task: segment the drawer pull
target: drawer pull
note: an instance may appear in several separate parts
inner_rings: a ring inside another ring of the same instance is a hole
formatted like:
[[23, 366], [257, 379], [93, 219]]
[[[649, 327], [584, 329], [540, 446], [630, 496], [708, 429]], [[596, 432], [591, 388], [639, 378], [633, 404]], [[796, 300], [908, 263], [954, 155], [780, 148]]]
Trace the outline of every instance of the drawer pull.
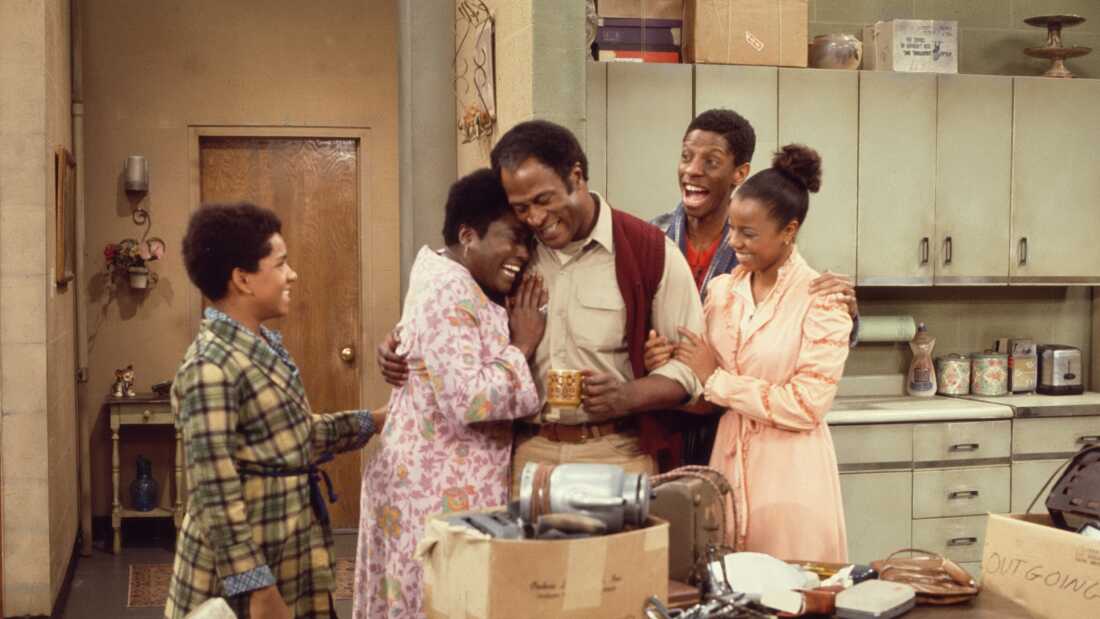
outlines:
[[968, 546], [976, 544], [978, 540], [976, 537], [958, 537], [950, 539], [947, 543], [947, 546]]
[[[949, 451], [956, 452], [969, 452], [976, 451], [980, 449], [980, 443], [963, 443], [961, 444], [955, 444], [950, 446]], [[1100, 439], [1100, 437], [1096, 438]]]
[[152, 413], [149, 409], [145, 409], [142, 414], [143, 421], [147, 422], [151, 419], [152, 415]]
[[1077, 437], [1077, 443], [1085, 444], [1089, 444], [1100, 443], [1100, 435], [1085, 435]]
[[980, 495], [978, 490], [961, 490], [948, 493], [948, 499], [965, 499], [976, 498]]

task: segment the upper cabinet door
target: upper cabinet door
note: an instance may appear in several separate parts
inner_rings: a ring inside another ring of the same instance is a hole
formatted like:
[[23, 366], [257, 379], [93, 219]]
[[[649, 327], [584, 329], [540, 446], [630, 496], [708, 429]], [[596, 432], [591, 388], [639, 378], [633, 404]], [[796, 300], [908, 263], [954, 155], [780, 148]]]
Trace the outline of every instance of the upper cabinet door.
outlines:
[[607, 63], [607, 100], [606, 197], [612, 206], [647, 220], [673, 210], [680, 200], [677, 172], [683, 133], [692, 118], [692, 66], [683, 64]]
[[719, 65], [695, 65], [695, 115], [714, 108], [732, 109], [745, 118], [753, 126], [756, 138], [755, 150], [751, 162], [752, 174], [770, 167], [773, 154], [777, 147], [777, 120], [778, 70], [774, 67]]
[[1093, 80], [1056, 80], [1040, 78], [1015, 78], [1014, 83], [1014, 120], [1012, 218], [1010, 276], [1012, 284], [1100, 284], [1100, 164], [1096, 158], [1100, 141], [1100, 82]]
[[1012, 77], [960, 75], [939, 75], [936, 192], [935, 206], [937, 258], [934, 281], [938, 284], [1005, 284], [1008, 280], [1012, 137]]
[[858, 239], [857, 282], [862, 285], [930, 285], [933, 281], [933, 265], [936, 249], [932, 241], [934, 230], [934, 180], [936, 165], [936, 75], [860, 71], [859, 139]]
[[810, 265], [820, 271], [831, 271], [852, 276], [856, 275], [858, 163], [859, 84], [857, 71], [779, 69], [778, 144], [802, 143], [817, 150], [822, 157], [823, 171], [821, 191], [811, 195], [808, 216], [797, 238], [799, 250]]

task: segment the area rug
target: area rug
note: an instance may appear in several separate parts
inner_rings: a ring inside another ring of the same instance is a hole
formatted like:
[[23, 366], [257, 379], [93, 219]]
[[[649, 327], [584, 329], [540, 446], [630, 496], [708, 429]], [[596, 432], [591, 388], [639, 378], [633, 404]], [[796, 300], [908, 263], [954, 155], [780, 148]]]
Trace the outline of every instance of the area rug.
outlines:
[[[129, 569], [129, 585], [127, 606], [131, 608], [146, 607], [162, 607], [166, 604], [172, 569], [172, 564], [130, 564]], [[334, 568], [336, 584], [333, 596], [335, 600], [347, 600], [353, 598], [354, 572], [354, 561], [347, 559], [337, 559]]]

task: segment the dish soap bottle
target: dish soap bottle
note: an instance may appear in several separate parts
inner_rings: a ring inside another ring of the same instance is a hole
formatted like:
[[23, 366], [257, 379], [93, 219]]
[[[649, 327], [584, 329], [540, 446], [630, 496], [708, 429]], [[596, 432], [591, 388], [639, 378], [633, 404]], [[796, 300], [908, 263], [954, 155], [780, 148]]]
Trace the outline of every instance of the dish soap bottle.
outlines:
[[935, 338], [928, 332], [924, 322], [918, 325], [917, 333], [910, 343], [913, 354], [913, 357], [906, 380], [907, 391], [910, 396], [925, 397], [934, 396], [937, 390], [937, 386], [932, 356], [932, 351], [935, 344]]

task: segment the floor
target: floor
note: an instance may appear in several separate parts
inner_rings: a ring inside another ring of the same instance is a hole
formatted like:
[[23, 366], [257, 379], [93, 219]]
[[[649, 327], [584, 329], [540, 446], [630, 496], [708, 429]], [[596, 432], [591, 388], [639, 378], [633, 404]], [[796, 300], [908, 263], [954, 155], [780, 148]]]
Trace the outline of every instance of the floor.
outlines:
[[[173, 558], [172, 536], [170, 526], [167, 532], [134, 532], [140, 534], [129, 538], [124, 534], [124, 544], [121, 554], [116, 556], [108, 552], [105, 544], [97, 544], [90, 557], [79, 557], [66, 599], [59, 606], [59, 613], [55, 616], [64, 619], [102, 619], [107, 617], [125, 619], [160, 619], [163, 615], [163, 608], [127, 608], [129, 565], [143, 563], [171, 563]], [[354, 558], [356, 550], [356, 533], [352, 531], [335, 534], [336, 558]], [[352, 617], [352, 600], [337, 600], [335, 604], [338, 616], [345, 618]]]

